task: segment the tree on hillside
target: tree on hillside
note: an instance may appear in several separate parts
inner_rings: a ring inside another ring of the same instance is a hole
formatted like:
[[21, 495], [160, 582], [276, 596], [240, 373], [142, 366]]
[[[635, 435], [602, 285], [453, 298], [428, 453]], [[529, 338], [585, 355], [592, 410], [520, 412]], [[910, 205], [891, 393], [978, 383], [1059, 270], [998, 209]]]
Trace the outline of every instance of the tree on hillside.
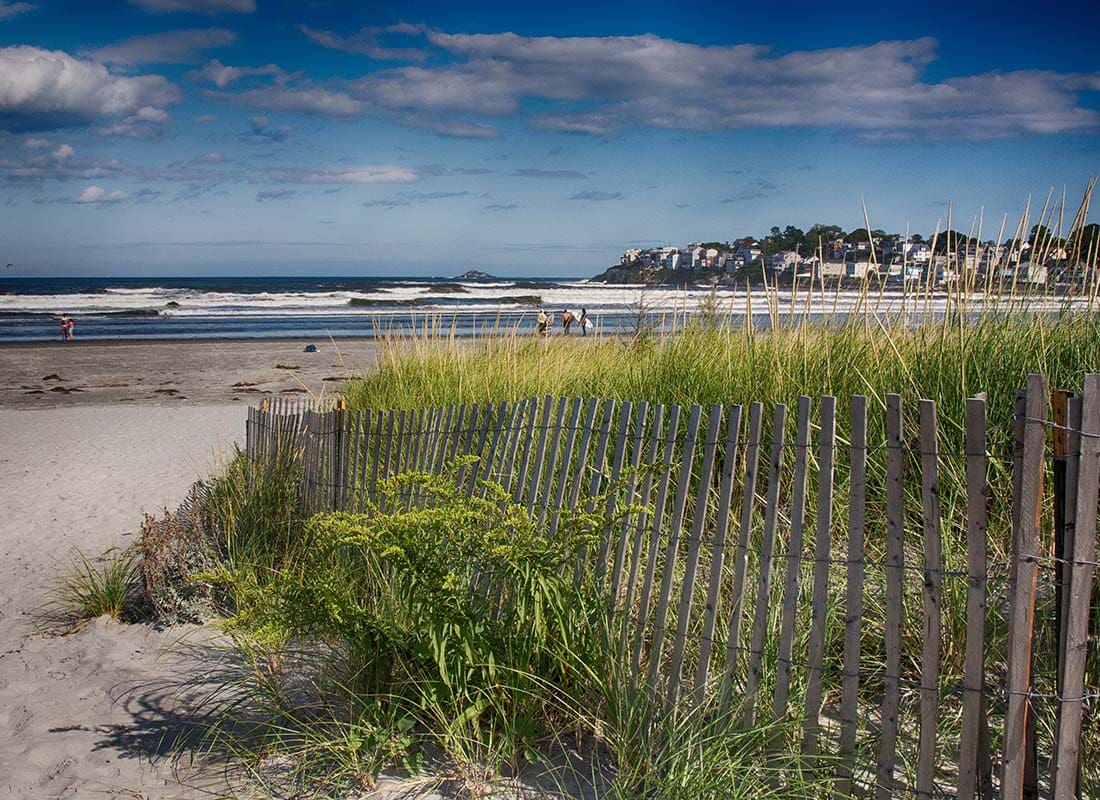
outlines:
[[818, 253], [819, 243], [831, 241], [840, 238], [844, 238], [846, 234], [842, 227], [834, 225], [826, 225], [819, 223], [813, 225], [805, 232], [803, 243], [798, 249], [799, 254], [804, 257], [808, 257]]

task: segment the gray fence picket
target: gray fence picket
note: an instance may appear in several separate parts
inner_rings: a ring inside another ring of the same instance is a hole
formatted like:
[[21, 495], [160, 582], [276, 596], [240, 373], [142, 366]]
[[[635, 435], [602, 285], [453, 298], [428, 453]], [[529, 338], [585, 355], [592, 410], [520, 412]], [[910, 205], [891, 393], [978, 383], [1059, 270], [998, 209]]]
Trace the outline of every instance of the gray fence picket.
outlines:
[[694, 679], [692, 701], [697, 706], [704, 702], [707, 681], [716, 628], [721, 587], [723, 580], [723, 571], [738, 453], [742, 408], [739, 404], [730, 407], [724, 444], [722, 469], [717, 504], [714, 537], [711, 543], [711, 559], [700, 644], [700, 650]]
[[523, 502], [527, 484], [527, 476], [530, 463], [532, 447], [539, 405], [539, 398], [532, 398], [529, 402], [527, 413], [521, 433], [521, 443], [519, 461], [513, 493], [513, 501], [519, 504]]
[[[561, 455], [555, 492], [550, 515], [548, 536], [553, 539], [557, 532], [569, 482], [569, 476], [572, 464], [577, 435], [584, 403], [583, 398], [574, 398], [570, 414], [565, 445]], [[590, 400], [590, 407], [593, 420], [596, 408], [595, 400]]]
[[1043, 463], [1046, 436], [1047, 400], [1045, 379], [1038, 375], [1028, 375], [1027, 386], [1019, 511], [1014, 538], [1017, 550], [1015, 554], [1016, 577], [1011, 604], [1010, 628], [1014, 631], [1008, 656], [1007, 671], [1008, 706], [1004, 722], [1003, 796], [1008, 800], [1019, 800], [1024, 796], [1025, 773], [1027, 768], [1029, 699], [1037, 573], [1035, 557], [1038, 551], [1039, 514], [1042, 491]]
[[669, 670], [670, 684], [668, 694], [668, 703], [672, 708], [678, 703], [683, 683], [682, 668], [691, 613], [704, 527], [706, 523], [713, 467], [724, 410], [720, 403], [710, 406], [707, 430], [703, 445], [703, 457], [699, 469], [698, 489], [696, 497], [679, 603], [677, 621]]
[[[604, 402], [604, 411], [600, 427], [598, 441], [589, 482], [585, 511], [590, 514], [595, 508], [595, 500], [601, 489], [606, 467], [606, 460], [612, 422], [614, 416], [615, 400], [609, 399]], [[587, 547], [581, 546], [574, 572], [574, 578], [579, 584], [587, 567]]]
[[770, 465], [764, 525], [761, 537], [756, 599], [749, 651], [749, 663], [746, 675], [743, 699], [743, 727], [748, 728], [755, 724], [755, 708], [761, 675], [773, 573], [773, 557], [775, 545], [781, 475], [785, 439], [786, 405], [777, 404], [774, 411], [771, 446], [769, 455]]
[[[624, 616], [628, 621], [633, 611], [633, 599], [641, 565], [642, 556], [645, 546], [645, 530], [649, 516], [646, 510], [648, 506], [654, 480], [654, 473], [657, 467], [662, 438], [665, 406], [656, 405], [650, 427], [649, 441], [644, 455], [646, 467], [638, 500], [641, 510], [636, 514], [634, 522], [634, 540], [632, 550], [630, 567], [623, 593], [623, 605]], [[624, 628], [620, 651], [624, 653], [628, 633]]]
[[973, 800], [980, 795], [978, 783], [978, 758], [984, 712], [985, 658], [985, 627], [987, 592], [987, 462], [986, 403], [984, 398], [969, 398], [966, 402], [965, 435], [967, 503], [967, 618], [964, 665], [962, 720], [960, 742], [958, 800]]
[[545, 526], [555, 490], [555, 477], [557, 473], [557, 465], [566, 412], [570, 402], [568, 398], [562, 397], [557, 399], [555, 420], [545, 465], [546, 483], [542, 491], [542, 497], [539, 507], [538, 525], [541, 530]]
[[810, 631], [807, 653], [808, 664], [802, 747], [804, 753], [812, 755], [818, 752], [820, 725], [819, 719], [823, 700], [823, 669], [828, 608], [828, 590], [831, 552], [831, 532], [833, 521], [833, 494], [836, 420], [836, 397], [824, 396], [821, 400], [821, 410], [818, 449], [817, 501]]
[[865, 577], [864, 550], [866, 505], [867, 427], [867, 397], [858, 395], [852, 397], [850, 421], [850, 472], [844, 632], [842, 690], [840, 713], [839, 751], [835, 797], [846, 798], [850, 796], [854, 765], [858, 726], [858, 708], [859, 674], [863, 609], [863, 590]]
[[901, 630], [903, 606], [904, 568], [904, 466], [902, 399], [900, 395], [888, 394], [886, 400], [887, 471], [886, 500], [887, 527], [886, 546], [886, 593], [884, 690], [880, 716], [881, 726], [880, 746], [876, 769], [876, 785], [875, 792], [877, 800], [888, 800], [893, 796], [896, 749], [899, 724], [901, 645]]
[[759, 460], [761, 445], [763, 405], [759, 402], [752, 402], [749, 409], [749, 422], [745, 450], [741, 507], [737, 540], [734, 551], [734, 572], [731, 590], [731, 608], [728, 620], [725, 653], [725, 664], [721, 685], [721, 695], [723, 699], [728, 698], [741, 653], [740, 641], [744, 600], [747, 582], [749, 544], [751, 536], [759, 471]]
[[646, 569], [643, 581], [635, 633], [635, 640], [631, 666], [631, 674], [632, 686], [636, 686], [640, 676], [641, 656], [645, 641], [645, 633], [648, 623], [657, 566], [659, 550], [672, 467], [675, 459], [680, 412], [680, 407], [675, 405], [670, 407], [668, 427], [663, 445], [663, 457], [657, 496], [654, 507], [654, 512], [650, 527], [650, 538], [647, 550]]
[[[635, 501], [638, 482], [638, 472], [645, 445], [645, 438], [647, 426], [649, 404], [644, 401], [638, 404], [630, 447], [629, 474], [623, 503], [629, 508]], [[628, 512], [621, 520], [609, 589], [610, 607], [613, 614], [617, 611], [621, 590], [622, 574], [625, 567], [628, 547], [631, 541], [631, 516]]]
[[527, 493], [526, 507], [528, 515], [533, 515], [540, 491], [545, 467], [545, 459], [551, 416], [557, 401], [551, 396], [546, 396], [543, 400], [543, 404], [538, 433], [537, 446], [535, 451], [532, 475]]
[[702, 408], [694, 404], [690, 409], [687, 431], [681, 447], [679, 474], [662, 570], [662, 578], [654, 620], [653, 639], [648, 656], [649, 662], [648, 667], [647, 684], [657, 692], [664, 643], [667, 613], [671, 597], [672, 585], [675, 575], [675, 566], [679, 551], [680, 537], [693, 468], [693, 462]]
[[601, 544], [595, 567], [595, 581], [602, 588], [607, 571], [607, 565], [614, 528], [613, 519], [618, 500], [618, 490], [628, 442], [630, 441], [630, 432], [633, 409], [633, 405], [629, 400], [621, 403], [607, 491], [607, 500], [604, 514], [606, 522], [601, 538]]
[[940, 654], [942, 643], [942, 546], [941, 513], [939, 497], [939, 458], [936, 405], [934, 401], [923, 399], [919, 401], [920, 448], [921, 452], [924, 571], [923, 609], [924, 625], [922, 648], [920, 703], [920, 723], [916, 791], [916, 795], [931, 798], [935, 790], [936, 740], [939, 715]]
[[1053, 800], [1070, 800], [1076, 796], [1078, 770], [1081, 752], [1082, 723], [1086, 690], [1085, 673], [1089, 640], [1089, 623], [1096, 552], [1097, 491], [1100, 480], [1100, 374], [1085, 375], [1079, 440], [1081, 456], [1078, 474], [1074, 522], [1074, 547], [1071, 564], [1062, 695], [1059, 710], [1053, 778]]

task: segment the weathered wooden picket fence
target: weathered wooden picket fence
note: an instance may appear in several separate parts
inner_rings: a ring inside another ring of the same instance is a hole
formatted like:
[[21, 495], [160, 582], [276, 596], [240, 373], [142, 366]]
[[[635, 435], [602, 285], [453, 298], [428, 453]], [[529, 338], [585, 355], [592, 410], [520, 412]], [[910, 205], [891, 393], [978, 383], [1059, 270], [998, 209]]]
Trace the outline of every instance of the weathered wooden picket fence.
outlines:
[[[1014, 440], [999, 448], [987, 433], [985, 396], [966, 400], [964, 433], [938, 430], [936, 402], [920, 399], [916, 414], [903, 415], [901, 395], [887, 395], [873, 411], [866, 397], [851, 397], [847, 425], [838, 430], [836, 398], [820, 398], [815, 422], [811, 397], [800, 397], [792, 427], [784, 404], [773, 407], [769, 424], [762, 404], [695, 407], [556, 397], [411, 410], [358, 411], [273, 400], [248, 412], [247, 458], [256, 466], [289, 457], [300, 463], [305, 511], [360, 510], [383, 478], [409, 471], [443, 472], [457, 457], [476, 456], [456, 477], [467, 492], [477, 492], [480, 479], [498, 482], [554, 535], [565, 513], [604, 501], [608, 512], [630, 506], [626, 516], [609, 514], [600, 549], [578, 563], [606, 590], [621, 627], [632, 680], [665, 696], [670, 708], [737, 702], [745, 727], [802, 714], [802, 749], [837, 771], [836, 795], [989, 797], [1080, 796], [1082, 751], [1084, 715], [1100, 678], [1088, 649], [1100, 465], [1100, 376], [1089, 375], [1080, 396], [1048, 392], [1043, 377], [1031, 375], [1016, 400]], [[995, 497], [993, 476], [1011, 475], [1011, 498]], [[987, 543], [989, 529], [1012, 541]]]

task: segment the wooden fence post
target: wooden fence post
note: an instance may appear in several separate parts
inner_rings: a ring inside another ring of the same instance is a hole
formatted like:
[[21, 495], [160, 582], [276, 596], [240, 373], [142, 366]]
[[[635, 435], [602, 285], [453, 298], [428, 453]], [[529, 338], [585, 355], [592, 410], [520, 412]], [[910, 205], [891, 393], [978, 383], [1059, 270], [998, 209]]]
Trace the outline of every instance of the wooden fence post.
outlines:
[[1016, 573], [1010, 612], [1010, 648], [1008, 653], [1007, 676], [1008, 707], [1005, 718], [1002, 794], [1005, 800], [1023, 800], [1025, 790], [1028, 755], [1028, 720], [1030, 713], [1031, 664], [1037, 577], [1038, 573], [1036, 560], [1039, 529], [1039, 504], [1042, 498], [1043, 465], [1046, 436], [1047, 396], [1044, 377], [1032, 374], [1028, 376], [1025, 409], [1023, 447], [1020, 481], [1019, 512], [1014, 536]]
[[1053, 800], [1070, 800], [1076, 795], [1081, 743], [1081, 731], [1085, 690], [1084, 680], [1089, 634], [1089, 621], [1096, 550], [1097, 491], [1100, 478], [1100, 375], [1090, 373], [1085, 379], [1083, 406], [1081, 414], [1080, 455], [1074, 527], [1075, 532], [1067, 620], [1065, 658], [1062, 693], [1059, 702], [1059, 712], [1053, 780]]

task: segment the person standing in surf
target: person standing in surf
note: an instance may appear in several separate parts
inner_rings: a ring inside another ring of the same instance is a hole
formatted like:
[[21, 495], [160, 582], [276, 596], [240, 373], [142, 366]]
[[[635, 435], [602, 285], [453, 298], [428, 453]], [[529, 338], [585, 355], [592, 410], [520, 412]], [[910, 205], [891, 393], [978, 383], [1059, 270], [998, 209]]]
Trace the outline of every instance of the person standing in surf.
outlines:
[[587, 328], [590, 324], [588, 318], [586, 309], [582, 308], [580, 314], [579, 320], [578, 320], [583, 337], [587, 335]]

